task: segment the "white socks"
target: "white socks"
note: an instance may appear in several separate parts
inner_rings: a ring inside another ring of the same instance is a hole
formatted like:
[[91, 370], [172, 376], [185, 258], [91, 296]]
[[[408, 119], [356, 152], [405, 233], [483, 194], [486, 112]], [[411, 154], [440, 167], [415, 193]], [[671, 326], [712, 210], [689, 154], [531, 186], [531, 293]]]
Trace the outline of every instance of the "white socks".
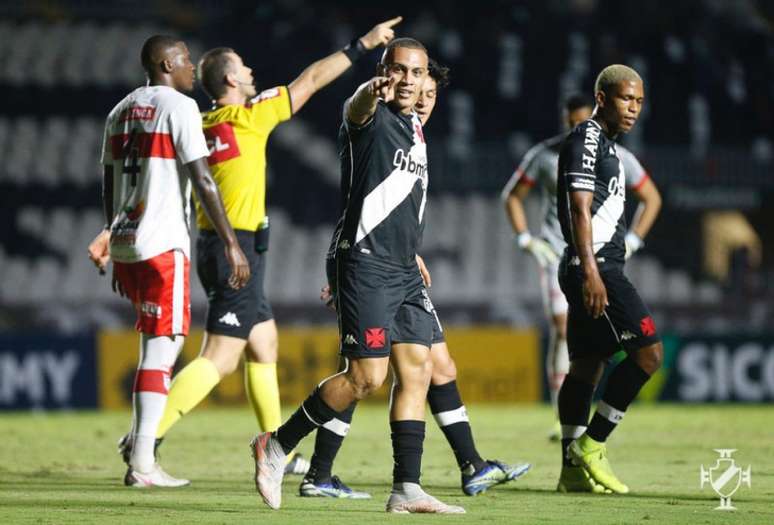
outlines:
[[170, 374], [184, 341], [184, 336], [153, 336], [141, 333], [140, 360], [134, 385], [133, 402], [133, 441], [130, 465], [136, 471], [148, 473], [153, 467], [155, 462], [154, 451], [156, 431], [165, 409], [170, 381]]

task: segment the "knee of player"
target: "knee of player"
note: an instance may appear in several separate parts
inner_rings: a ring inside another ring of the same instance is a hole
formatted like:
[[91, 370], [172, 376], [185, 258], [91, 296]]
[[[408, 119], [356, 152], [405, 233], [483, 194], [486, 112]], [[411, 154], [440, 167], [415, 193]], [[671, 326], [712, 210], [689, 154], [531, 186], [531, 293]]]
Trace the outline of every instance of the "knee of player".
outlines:
[[221, 378], [231, 374], [237, 370], [239, 363], [240, 357], [238, 354], [233, 356], [229, 356], [223, 359], [216, 363], [216, 367], [221, 377]]
[[457, 372], [456, 365], [452, 358], [440, 363], [433, 363], [431, 380], [433, 385], [442, 385], [456, 380], [457, 376]]
[[363, 399], [381, 387], [385, 379], [386, 375], [378, 370], [370, 370], [363, 372], [349, 375], [349, 379], [353, 389], [356, 399], [360, 400]]
[[638, 352], [638, 364], [650, 375], [654, 374], [662, 366], [663, 360], [663, 345], [659, 342], [643, 348]]

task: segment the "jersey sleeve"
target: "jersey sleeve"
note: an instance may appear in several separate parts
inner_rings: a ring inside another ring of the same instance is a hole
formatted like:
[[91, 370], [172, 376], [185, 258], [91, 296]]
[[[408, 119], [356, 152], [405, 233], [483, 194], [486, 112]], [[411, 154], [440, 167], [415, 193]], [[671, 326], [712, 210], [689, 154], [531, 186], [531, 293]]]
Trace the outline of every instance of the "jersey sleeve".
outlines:
[[617, 148], [624, 170], [627, 187], [635, 190], [640, 188], [650, 176], [635, 156], [628, 149], [618, 146]]
[[342, 117], [344, 124], [351, 133], [358, 134], [377, 127], [385, 120], [383, 115], [385, 111], [389, 111], [385, 102], [378, 100], [374, 113], [367, 121], [360, 125], [354, 123], [350, 121], [347, 115], [347, 103], [344, 104], [342, 108]]
[[289, 92], [287, 86], [278, 86], [261, 92], [248, 103], [248, 110], [250, 114], [251, 125], [268, 133], [278, 124], [291, 118], [292, 114], [292, 105]]
[[531, 187], [535, 186], [538, 181], [538, 161], [539, 153], [542, 148], [542, 144], [538, 144], [527, 151], [521, 162], [513, 173], [503, 189], [500, 196], [504, 199], [508, 197], [519, 182], [524, 183]]
[[173, 142], [178, 159], [184, 164], [191, 162], [200, 158], [207, 158], [209, 154], [202, 126], [202, 119], [194, 99], [187, 99], [178, 104], [170, 116], [170, 128]]
[[574, 132], [567, 139], [563, 148], [563, 152], [566, 157], [562, 174], [566, 179], [567, 187], [569, 192], [580, 191], [594, 192], [596, 178], [595, 171], [597, 147], [592, 154], [585, 146], [584, 141], [584, 137], [583, 133]]

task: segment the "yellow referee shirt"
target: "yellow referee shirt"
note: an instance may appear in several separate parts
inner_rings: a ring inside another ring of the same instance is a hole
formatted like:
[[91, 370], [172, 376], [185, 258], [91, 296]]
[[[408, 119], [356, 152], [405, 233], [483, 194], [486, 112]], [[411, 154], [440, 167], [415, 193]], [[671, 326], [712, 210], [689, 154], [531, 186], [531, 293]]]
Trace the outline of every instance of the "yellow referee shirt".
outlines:
[[[208, 163], [221, 194], [229, 222], [234, 229], [256, 231], [265, 217], [266, 161], [266, 146], [269, 135], [276, 125], [290, 118], [292, 114], [291, 103], [287, 87], [281, 86], [264, 91], [245, 105], [226, 105], [202, 114], [204, 132], [209, 150]], [[214, 230], [197, 199], [196, 204], [197, 222], [199, 229]]]

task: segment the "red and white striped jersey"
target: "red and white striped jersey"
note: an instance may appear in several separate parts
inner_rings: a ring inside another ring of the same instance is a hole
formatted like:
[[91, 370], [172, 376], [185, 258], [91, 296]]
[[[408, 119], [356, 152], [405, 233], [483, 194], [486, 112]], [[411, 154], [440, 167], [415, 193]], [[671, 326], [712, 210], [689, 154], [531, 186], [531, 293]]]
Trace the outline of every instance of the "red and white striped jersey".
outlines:
[[130, 263], [149, 259], [172, 249], [179, 249], [190, 258], [190, 244], [189, 221], [191, 186], [187, 171], [184, 165], [209, 154], [202, 128], [202, 120], [195, 101], [170, 87], [164, 86], [145, 86], [135, 90], [118, 103], [107, 117], [103, 142], [102, 163], [113, 167], [114, 179], [113, 202], [114, 218], [111, 227], [111, 257], [116, 261]]

